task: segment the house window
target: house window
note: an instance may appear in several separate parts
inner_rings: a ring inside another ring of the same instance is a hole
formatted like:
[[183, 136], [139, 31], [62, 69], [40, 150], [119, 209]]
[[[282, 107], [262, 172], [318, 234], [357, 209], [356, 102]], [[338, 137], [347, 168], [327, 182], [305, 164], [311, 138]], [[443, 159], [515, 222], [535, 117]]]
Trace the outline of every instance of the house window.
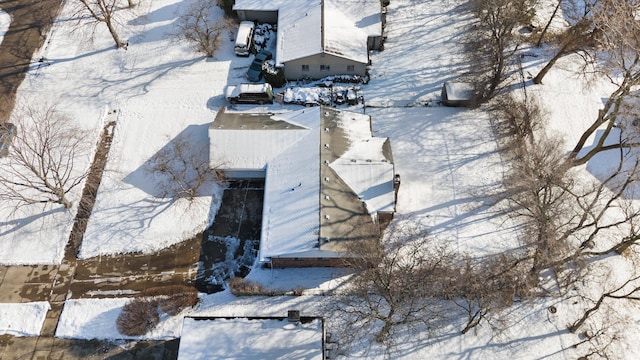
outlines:
[[309, 71], [309, 65], [301, 65], [302, 69], [302, 71]]
[[354, 72], [355, 70], [355, 66], [353, 65], [347, 65], [347, 72]]
[[330, 66], [328, 65], [320, 65], [320, 70], [323, 71], [328, 71], [330, 70]]

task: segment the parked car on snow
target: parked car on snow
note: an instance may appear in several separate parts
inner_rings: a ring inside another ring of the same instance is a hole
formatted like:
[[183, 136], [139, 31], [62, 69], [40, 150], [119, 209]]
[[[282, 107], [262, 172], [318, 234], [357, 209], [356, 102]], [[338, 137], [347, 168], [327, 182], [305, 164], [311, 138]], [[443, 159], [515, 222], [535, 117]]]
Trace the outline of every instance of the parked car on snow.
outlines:
[[336, 105], [341, 105], [345, 103], [346, 103], [347, 99], [346, 95], [347, 91], [345, 90], [338, 90], [334, 92], [333, 101]]
[[346, 93], [346, 97], [348, 105], [356, 105], [358, 102], [358, 97], [356, 91], [353, 89], [348, 89]]
[[253, 41], [254, 23], [250, 21], [242, 21], [239, 26], [234, 47], [234, 51], [237, 56], [249, 56], [251, 49]]
[[273, 90], [270, 84], [267, 83], [263, 84], [242, 84], [235, 86], [228, 86], [226, 92], [226, 99], [232, 104], [238, 104], [242, 103], [247, 104], [258, 104], [273, 103]]
[[14, 124], [10, 123], [0, 123], [0, 157], [7, 156], [10, 147], [16, 134], [17, 128]]
[[247, 71], [246, 76], [249, 81], [255, 82], [259, 81], [262, 77], [262, 73], [264, 62], [272, 58], [272, 52], [263, 49], [255, 55], [255, 57], [252, 63]]

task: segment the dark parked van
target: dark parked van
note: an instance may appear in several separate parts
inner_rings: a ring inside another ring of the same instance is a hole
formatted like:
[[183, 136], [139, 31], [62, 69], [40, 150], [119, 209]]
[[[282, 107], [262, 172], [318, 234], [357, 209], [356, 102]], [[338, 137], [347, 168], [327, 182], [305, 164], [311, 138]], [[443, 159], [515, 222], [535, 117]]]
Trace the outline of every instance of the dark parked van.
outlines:
[[263, 84], [242, 84], [235, 86], [229, 86], [226, 91], [226, 99], [232, 104], [244, 103], [247, 104], [258, 104], [273, 103], [273, 90], [270, 84], [265, 83]]

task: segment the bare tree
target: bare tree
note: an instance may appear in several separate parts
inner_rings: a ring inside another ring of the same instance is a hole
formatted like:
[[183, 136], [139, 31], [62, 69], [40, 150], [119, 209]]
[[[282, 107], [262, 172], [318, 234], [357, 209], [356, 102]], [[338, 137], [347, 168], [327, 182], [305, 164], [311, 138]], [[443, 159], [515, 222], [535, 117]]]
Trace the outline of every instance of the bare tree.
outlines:
[[[105, 24], [116, 45], [116, 48], [126, 48], [127, 42], [120, 39], [119, 33], [116, 28], [117, 24], [117, 12], [122, 8], [121, 1], [123, 0], [73, 0], [76, 6], [75, 12], [80, 20], [85, 19], [90, 21], [95, 26], [101, 23]], [[131, 9], [133, 4], [131, 0], [128, 0], [127, 6]]]
[[547, 114], [540, 104], [533, 98], [526, 97], [522, 100], [510, 94], [506, 94], [496, 98], [491, 109], [492, 123], [503, 153], [508, 152], [510, 157], [518, 154], [519, 150], [525, 148], [535, 145], [535, 134], [544, 126], [543, 122]]
[[570, 331], [574, 332], [578, 330], [592, 314], [598, 311], [606, 299], [618, 300], [625, 299], [627, 300], [640, 301], [640, 285], [638, 282], [640, 276], [635, 276], [628, 279], [622, 284], [602, 294], [594, 303], [591, 307], [584, 311], [583, 316], [568, 327]]
[[180, 136], [173, 139], [148, 162], [145, 170], [159, 181], [158, 187], [160, 197], [186, 198], [192, 200], [201, 194], [200, 190], [207, 184], [222, 181], [222, 175], [215, 168], [210, 166], [208, 159], [209, 148], [205, 145], [200, 146], [189, 136]]
[[629, 313], [635, 313], [635, 307], [640, 299], [640, 278], [637, 271], [637, 252], [621, 258], [603, 258], [599, 261], [592, 262], [593, 271], [576, 286], [573, 303], [578, 305], [578, 314], [576, 319], [567, 325], [568, 330], [579, 335], [580, 341], [572, 346], [576, 348], [582, 348], [583, 358], [588, 359], [592, 356], [606, 359], [615, 358], [622, 353], [629, 342], [635, 341], [634, 334], [628, 330], [636, 326], [636, 320]]
[[212, 11], [217, 5], [215, 0], [199, 0], [189, 5], [185, 13], [180, 16], [176, 24], [176, 28], [175, 35], [179, 38], [185, 40], [193, 45], [196, 51], [203, 54], [208, 57], [212, 57], [219, 46], [221, 34], [225, 31], [229, 31], [233, 22], [230, 18], [213, 16]]
[[549, 263], [559, 256], [563, 256], [565, 244], [560, 237], [563, 228], [568, 227], [573, 205], [570, 201], [571, 179], [559, 165], [563, 163], [564, 155], [561, 151], [561, 142], [555, 139], [538, 139], [535, 143], [517, 150], [509, 172], [505, 179], [509, 203], [508, 213], [519, 218], [523, 228], [524, 237], [533, 250], [533, 265], [531, 271], [536, 277], [539, 271], [548, 267]]
[[86, 134], [80, 129], [74, 126], [69, 118], [58, 111], [55, 105], [38, 105], [31, 104], [19, 105], [14, 111], [12, 121], [17, 125], [17, 132], [12, 146], [7, 157], [0, 162], [0, 199], [11, 200], [23, 205], [38, 203], [60, 203], [68, 209], [72, 207], [72, 203], [68, 196], [69, 192], [81, 184], [88, 174], [90, 149]]
[[[558, 46], [555, 53], [552, 57], [543, 67], [533, 79], [534, 84], [541, 84], [545, 76], [555, 65], [559, 59], [570, 54], [579, 53], [589, 65], [595, 61], [594, 52], [598, 46], [600, 37], [602, 33], [600, 28], [595, 25], [593, 14], [595, 5], [599, 0], [578, 1], [572, 0], [560, 0], [557, 5], [555, 12], [563, 4], [567, 4], [564, 14], [567, 19], [568, 17], [571, 24], [567, 29], [553, 39]], [[538, 46], [541, 44], [543, 37], [542, 33], [538, 41]]]
[[450, 266], [453, 259], [446, 245], [439, 244], [428, 235], [426, 231], [414, 228], [394, 229], [386, 242], [368, 246], [360, 244], [352, 249], [353, 266], [357, 273], [344, 293], [337, 295], [336, 310], [346, 317], [347, 328], [344, 332], [350, 339], [373, 334], [374, 340], [390, 346], [400, 328], [410, 328], [417, 325], [433, 323], [443, 317], [441, 306], [436, 296], [444, 293], [448, 277], [452, 275]]
[[541, 30], [535, 46], [540, 47], [544, 38], [562, 6], [565, 0], [557, 0], [556, 7], [555, 5], [554, 10], [551, 15], [547, 20], [545, 25], [542, 31]]
[[[637, 185], [640, 178], [640, 167], [636, 149], [617, 147], [617, 158], [609, 154], [608, 160], [612, 167], [596, 179], [587, 181], [580, 171], [567, 162], [562, 140], [546, 136], [540, 131], [530, 130], [541, 128], [544, 111], [537, 109], [535, 104], [513, 105], [514, 99], [505, 102], [510, 106], [498, 106], [494, 114], [496, 127], [503, 136], [499, 138], [503, 157], [508, 161], [509, 169], [504, 178], [506, 204], [505, 213], [516, 218], [521, 227], [521, 236], [528, 251], [520, 261], [530, 264], [530, 278], [537, 279], [541, 270], [552, 269], [556, 275], [559, 287], [564, 287], [581, 276], [585, 260], [615, 252], [622, 253], [640, 241], [640, 209], [632, 198], [637, 195]], [[623, 128], [619, 133], [621, 138], [638, 138], [638, 134], [626, 135]], [[629, 125], [634, 132], [636, 126]]]
[[[615, 127], [622, 122], [624, 114], [625, 104], [639, 100], [637, 94], [632, 91], [640, 84], [640, 23], [636, 17], [640, 10], [640, 3], [633, 1], [600, 0], [598, 10], [592, 14], [594, 24], [602, 33], [599, 49], [601, 53], [596, 57], [601, 60], [601, 69], [610, 79], [612, 83], [616, 85], [616, 89], [612, 92], [595, 120], [581, 136], [571, 152], [568, 160], [574, 165], [580, 165], [585, 163], [598, 153], [611, 149], [636, 147], [640, 145], [637, 138], [623, 138], [618, 142], [612, 144], [605, 142]], [[586, 141], [594, 135], [598, 131], [602, 131], [601, 136], [597, 137], [596, 143], [590, 146], [588, 151], [584, 151], [587, 146]]]
[[534, 14], [533, 1], [529, 0], [471, 0], [469, 4], [471, 12], [475, 15], [476, 20], [468, 34], [466, 41], [467, 52], [473, 66], [470, 72], [471, 79], [475, 83], [480, 103], [494, 97], [500, 86], [508, 75], [508, 67], [518, 47], [515, 29], [524, 24], [529, 24]]
[[503, 254], [492, 255], [476, 260], [467, 256], [462, 264], [455, 271], [455, 281], [449, 286], [446, 298], [450, 298], [457, 307], [463, 310], [466, 320], [461, 333], [465, 334], [483, 322], [489, 322], [494, 329], [498, 326], [491, 323], [496, 313], [505, 308], [512, 305], [516, 298], [521, 299], [530, 295], [535, 285], [527, 275], [528, 269], [527, 264], [519, 259], [518, 254]]
[[536, 75], [532, 81], [536, 84], [542, 84], [543, 79], [547, 74], [555, 65], [559, 59], [570, 54], [582, 53], [582, 56], [590, 62], [595, 61], [592, 57], [592, 50], [597, 44], [598, 37], [600, 33], [599, 29], [594, 26], [591, 18], [585, 17], [560, 34], [556, 39], [559, 45], [555, 54]]

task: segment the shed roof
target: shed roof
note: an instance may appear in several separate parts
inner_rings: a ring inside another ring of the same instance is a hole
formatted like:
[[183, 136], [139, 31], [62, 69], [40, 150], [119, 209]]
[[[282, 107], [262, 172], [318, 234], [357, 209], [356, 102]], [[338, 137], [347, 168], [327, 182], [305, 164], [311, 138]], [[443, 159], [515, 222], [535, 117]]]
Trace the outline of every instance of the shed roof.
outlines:
[[474, 89], [472, 83], [460, 82], [445, 82], [444, 85], [446, 91], [447, 99], [450, 101], [468, 101], [473, 99], [474, 93]]

